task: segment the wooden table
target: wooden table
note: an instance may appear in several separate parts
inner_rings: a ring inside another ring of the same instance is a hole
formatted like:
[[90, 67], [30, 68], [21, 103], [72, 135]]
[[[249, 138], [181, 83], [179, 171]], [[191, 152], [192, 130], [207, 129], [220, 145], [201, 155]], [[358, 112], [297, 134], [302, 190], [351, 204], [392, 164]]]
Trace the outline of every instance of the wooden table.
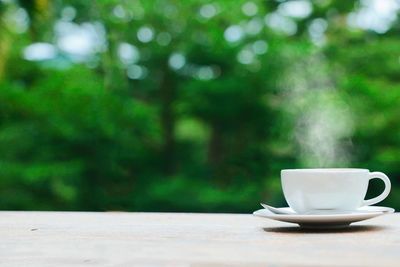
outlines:
[[387, 215], [355, 224], [346, 230], [321, 232], [301, 230], [297, 226], [256, 217], [249, 214], [201, 214], [179, 213], [121, 213], [113, 212], [101, 213], [79, 212], [0, 212], [0, 266], [41, 266], [202, 266], [272, 266], [400, 266], [400, 214]]

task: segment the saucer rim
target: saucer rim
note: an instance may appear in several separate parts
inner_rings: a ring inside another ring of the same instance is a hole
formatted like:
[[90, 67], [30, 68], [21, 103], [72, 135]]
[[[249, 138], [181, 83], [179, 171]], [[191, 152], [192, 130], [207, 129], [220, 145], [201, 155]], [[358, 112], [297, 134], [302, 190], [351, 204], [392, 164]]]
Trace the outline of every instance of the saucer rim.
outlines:
[[[348, 219], [359, 216], [364, 217], [364, 216], [369, 217], [375, 217], [381, 215], [394, 213], [395, 211], [392, 207], [378, 206], [371, 206], [369, 207], [380, 208], [383, 210], [374, 210], [370, 212], [366, 213], [355, 213], [321, 214], [275, 214], [267, 209], [260, 209], [253, 212], [254, 216], [267, 218], [274, 219], [281, 219], [288, 220], [286, 219], [294, 220], [298, 219], [299, 220], [316, 220], [320, 219], [325, 220], [332, 218], [333, 220], [342, 219]], [[260, 214], [261, 211], [264, 214]]]
[[377, 217], [395, 212], [394, 208], [379, 206], [372, 206], [375, 208], [373, 209], [380, 208], [382, 209], [379, 211], [375, 211], [360, 213], [337, 214], [313, 215], [285, 214], [275, 214], [270, 211], [266, 209], [260, 209], [253, 212], [254, 216], [287, 223], [292, 223], [300, 225], [300, 227], [313, 228], [328, 228], [337, 227], [348, 226], [353, 223], [371, 219]]
[[[355, 210], [350, 211], [347, 213], [339, 213], [319, 214], [305, 214], [301, 213], [285, 214], [276, 214], [271, 211], [267, 209], [259, 209], [254, 212], [264, 210], [268, 211], [271, 215], [295, 216], [300, 216], [305, 217], [303, 216], [311, 217], [315, 217], [320, 216], [325, 218], [326, 217], [330, 217], [344, 215], [344, 216], [359, 215], [364, 213], [357, 213], [357, 211], [368, 211], [368, 214], [379, 213], [394, 213], [395, 209], [390, 207], [382, 206], [363, 206]], [[293, 212], [295, 211], [292, 208], [288, 207], [280, 207], [279, 209], [287, 210]], [[369, 208], [373, 208], [374, 209], [369, 209]]]

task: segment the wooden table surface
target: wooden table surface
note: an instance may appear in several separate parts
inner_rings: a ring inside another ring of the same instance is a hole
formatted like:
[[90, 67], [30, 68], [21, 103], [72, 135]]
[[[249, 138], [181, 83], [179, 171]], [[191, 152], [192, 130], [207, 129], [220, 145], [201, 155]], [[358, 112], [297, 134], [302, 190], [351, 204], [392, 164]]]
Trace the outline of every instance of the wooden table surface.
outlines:
[[0, 212], [0, 266], [41, 266], [197, 266], [274, 266], [400, 266], [400, 214], [390, 214], [355, 224], [346, 230], [317, 232], [302, 230], [295, 225], [273, 221], [248, 214], [204, 214], [182, 213], [129, 213], [109, 212], [105, 213], [79, 212]]

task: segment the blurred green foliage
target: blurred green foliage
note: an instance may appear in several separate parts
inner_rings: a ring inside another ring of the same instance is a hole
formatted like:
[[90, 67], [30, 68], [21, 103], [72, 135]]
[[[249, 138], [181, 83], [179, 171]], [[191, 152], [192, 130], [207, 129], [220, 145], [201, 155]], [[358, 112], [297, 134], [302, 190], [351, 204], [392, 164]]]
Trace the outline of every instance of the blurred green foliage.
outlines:
[[[97, 210], [239, 212], [249, 212], [257, 208], [261, 200], [276, 205], [284, 205], [278, 173], [283, 168], [307, 167], [296, 137], [296, 120], [322, 99], [313, 97], [320, 92], [328, 92], [328, 99], [340, 99], [351, 112], [353, 120], [349, 137], [351, 160], [339, 160], [331, 166], [361, 167], [386, 172], [393, 182], [393, 191], [384, 204], [400, 209], [400, 24], [397, 16], [384, 31], [349, 26], [349, 20], [365, 7], [365, 1], [301, 1], [303, 6], [285, 7], [286, 1], [233, 1], [115, 0], [99, 1], [62, 0], [0, 1], [0, 209], [41, 210]], [[51, 57], [39, 58], [43, 51], [27, 49], [37, 43], [46, 44]], [[376, 195], [381, 189], [381, 185], [373, 183], [369, 195]], [[86, 53], [74, 51], [83, 42]]]

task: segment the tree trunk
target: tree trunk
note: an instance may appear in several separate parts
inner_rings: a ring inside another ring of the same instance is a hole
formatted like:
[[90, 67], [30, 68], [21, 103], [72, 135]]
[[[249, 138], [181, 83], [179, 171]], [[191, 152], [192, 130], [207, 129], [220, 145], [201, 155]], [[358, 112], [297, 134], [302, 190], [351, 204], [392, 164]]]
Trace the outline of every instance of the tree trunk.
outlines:
[[175, 169], [175, 137], [174, 139], [175, 120], [176, 120], [173, 108], [173, 104], [175, 97], [176, 92], [172, 77], [173, 74], [169, 72], [167, 64], [166, 63], [163, 72], [160, 87], [161, 109], [161, 123], [163, 134], [163, 146], [162, 150], [163, 166], [163, 170], [166, 175], [174, 174]]
[[221, 174], [217, 171], [221, 169], [221, 165], [223, 160], [223, 139], [222, 134], [219, 128], [214, 126], [212, 129], [211, 136], [209, 143], [208, 152], [208, 162], [214, 174], [216, 175]]

